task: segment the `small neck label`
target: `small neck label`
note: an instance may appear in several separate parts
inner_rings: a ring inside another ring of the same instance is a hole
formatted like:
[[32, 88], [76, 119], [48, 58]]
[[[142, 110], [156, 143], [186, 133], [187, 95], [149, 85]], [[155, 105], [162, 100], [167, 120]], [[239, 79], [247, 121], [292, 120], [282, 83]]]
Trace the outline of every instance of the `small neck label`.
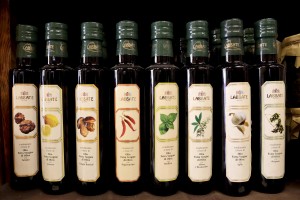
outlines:
[[187, 41], [187, 55], [190, 57], [208, 57], [208, 41], [207, 41], [203, 39], [191, 39]]
[[64, 58], [68, 57], [67, 44], [66, 42], [62, 41], [58, 41], [48, 40], [46, 46], [46, 56], [49, 57], [53, 57], [51, 56], [58, 57], [64, 57]]
[[152, 57], [159, 56], [164, 56], [173, 57], [173, 49], [172, 40], [168, 39], [154, 39], [152, 42]]
[[83, 40], [82, 43], [81, 56], [84, 57], [102, 57], [102, 50], [101, 41], [95, 40]]
[[234, 37], [236, 38], [226, 38], [223, 40], [222, 41], [222, 45], [221, 54], [222, 56], [233, 55], [244, 55], [243, 39], [239, 37]]
[[136, 40], [132, 40], [126, 39], [128, 40], [121, 39], [117, 41], [116, 55], [132, 55], [136, 56], [138, 55], [138, 51], [137, 44]]
[[256, 50], [256, 55], [273, 54], [277, 54], [277, 46], [276, 39], [274, 38], [260, 38], [256, 40], [256, 47], [255, 52]]
[[36, 44], [32, 43], [24, 42], [19, 42], [17, 45], [16, 57], [19, 58], [36, 58]]

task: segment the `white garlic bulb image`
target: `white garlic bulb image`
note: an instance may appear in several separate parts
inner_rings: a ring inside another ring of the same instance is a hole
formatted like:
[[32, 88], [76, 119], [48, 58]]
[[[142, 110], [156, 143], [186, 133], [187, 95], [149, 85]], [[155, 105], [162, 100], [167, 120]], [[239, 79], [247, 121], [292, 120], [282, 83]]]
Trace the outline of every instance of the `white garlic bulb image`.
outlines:
[[231, 120], [234, 125], [240, 125], [244, 123], [246, 119], [246, 117], [245, 113], [241, 112], [236, 112], [238, 113], [229, 113], [231, 114], [228, 114], [232, 116]]

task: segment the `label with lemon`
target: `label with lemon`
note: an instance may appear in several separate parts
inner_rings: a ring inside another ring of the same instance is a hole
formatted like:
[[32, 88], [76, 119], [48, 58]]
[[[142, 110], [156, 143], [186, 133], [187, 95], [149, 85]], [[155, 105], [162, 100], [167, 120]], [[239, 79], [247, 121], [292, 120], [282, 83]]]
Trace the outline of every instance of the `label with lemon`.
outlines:
[[64, 161], [63, 124], [62, 99], [62, 91], [60, 87], [56, 85], [43, 85], [39, 87], [40, 93], [40, 109], [41, 143], [42, 172], [43, 180], [50, 181], [59, 181], [63, 178], [65, 174], [64, 167]]

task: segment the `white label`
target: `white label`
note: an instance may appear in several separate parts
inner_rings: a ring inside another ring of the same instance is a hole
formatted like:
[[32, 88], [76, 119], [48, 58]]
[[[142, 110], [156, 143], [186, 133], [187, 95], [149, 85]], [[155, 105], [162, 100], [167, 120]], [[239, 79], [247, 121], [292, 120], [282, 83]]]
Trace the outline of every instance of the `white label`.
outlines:
[[62, 180], [65, 175], [64, 162], [64, 143], [63, 122], [62, 89], [57, 85], [40, 85], [40, 112], [41, 146], [41, 151], [42, 171], [43, 179], [47, 181], [58, 181]]
[[13, 151], [14, 169], [14, 173], [19, 177], [24, 177], [36, 175], [39, 170], [39, 155], [38, 134], [37, 130], [38, 124], [38, 94], [37, 87], [33, 84], [15, 84], [12, 88], [12, 97], [13, 127], [12, 125], [13, 133]]
[[194, 182], [198, 182], [209, 181], [212, 175], [212, 140], [213, 120], [212, 116], [213, 108], [213, 92], [212, 88], [210, 84], [194, 84], [189, 87], [188, 92], [188, 175], [190, 179]]
[[118, 84], [116, 87], [114, 92], [115, 96], [115, 104], [114, 108], [115, 116], [115, 148], [116, 156], [115, 154], [116, 162], [116, 176], [120, 182], [132, 182], [137, 180], [140, 176], [140, 122], [140, 90], [137, 84]]
[[155, 158], [154, 162], [155, 166], [155, 176], [160, 182], [176, 180], [178, 176], [179, 165], [178, 161], [179, 157], [179, 139], [178, 141], [179, 133], [179, 91], [177, 83], [158, 83], [155, 87], [155, 93], [154, 91], [155, 101]]
[[100, 176], [100, 169], [99, 134], [99, 111], [99, 106], [98, 89], [95, 85], [89, 84], [78, 84], [75, 90], [76, 108], [76, 154], [77, 174], [79, 181], [90, 182], [95, 182]]
[[250, 86], [248, 82], [234, 82], [228, 84], [225, 89], [225, 116], [226, 146], [225, 158], [226, 162], [226, 177], [232, 182], [245, 182], [249, 180], [251, 175], [251, 155], [252, 157], [251, 148], [251, 97]]
[[283, 81], [266, 81], [262, 86], [261, 103], [262, 101], [261, 108], [262, 112], [261, 119], [262, 124], [261, 137], [261, 150], [262, 148], [261, 157], [261, 166], [262, 174], [265, 178], [270, 179], [276, 179], [283, 178], [285, 171], [285, 85]]

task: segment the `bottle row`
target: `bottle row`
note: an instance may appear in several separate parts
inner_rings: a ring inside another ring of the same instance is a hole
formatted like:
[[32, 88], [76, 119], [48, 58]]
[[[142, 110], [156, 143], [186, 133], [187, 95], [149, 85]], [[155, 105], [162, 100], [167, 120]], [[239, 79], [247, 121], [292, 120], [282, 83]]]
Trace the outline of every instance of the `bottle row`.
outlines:
[[220, 30], [222, 63], [216, 67], [209, 64], [208, 35], [208, 23], [203, 20], [192, 21], [187, 24], [187, 48], [188, 62], [180, 68], [172, 63], [173, 57], [173, 27], [170, 21], [156, 21], [151, 24], [152, 53], [153, 63], [145, 69], [136, 64], [138, 31], [135, 21], [120, 21], [116, 26], [116, 30], [118, 63], [110, 69], [102, 66], [101, 40], [103, 36], [100, 24], [95, 22], [84, 22], [81, 27], [82, 50], [81, 55], [81, 64], [75, 68], [68, 67], [64, 62], [67, 57], [67, 27], [64, 23], [51, 22], [46, 24], [45, 29], [47, 63], [39, 68], [32, 66], [35, 55], [36, 28], [30, 26], [17, 26], [17, 67], [10, 70], [11, 124], [11, 176], [10, 181], [13, 188], [29, 188], [35, 181], [46, 192], [52, 194], [61, 194], [76, 189], [79, 193], [89, 195], [98, 194], [110, 188], [121, 194], [134, 194], [146, 189], [157, 195], [171, 195], [181, 188], [192, 193], [208, 193], [214, 188], [218, 188], [224, 193], [234, 196], [247, 195], [253, 189], [271, 193], [281, 192], [285, 185], [285, 155], [286, 133], [285, 127], [286, 75], [286, 66], [277, 63], [277, 21], [271, 18], [262, 19], [255, 23], [256, 52], [258, 59], [253, 66], [244, 62], [243, 21], [237, 18], [221, 21]]

